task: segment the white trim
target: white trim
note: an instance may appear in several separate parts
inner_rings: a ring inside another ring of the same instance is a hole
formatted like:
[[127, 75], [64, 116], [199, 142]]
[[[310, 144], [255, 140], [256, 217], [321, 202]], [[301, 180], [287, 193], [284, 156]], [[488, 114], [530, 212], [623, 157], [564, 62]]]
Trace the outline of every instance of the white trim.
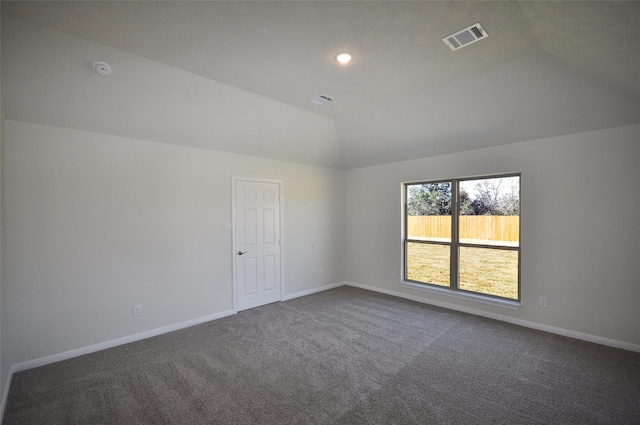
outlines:
[[451, 297], [485, 304], [519, 311], [521, 304], [520, 302], [486, 296], [479, 294], [451, 290], [443, 287], [443, 288], [405, 281], [401, 281], [401, 285], [404, 287], [421, 291], [429, 292]]
[[[348, 281], [344, 281], [284, 296], [281, 301], [285, 301], [335, 288], [342, 286], [350, 286], [444, 308], [476, 315], [530, 328], [611, 347], [623, 349], [640, 353], [640, 345], [625, 342], [528, 321], [474, 309], [427, 299], [417, 296]], [[126, 337], [70, 351], [12, 365], [9, 370], [0, 407], [0, 419], [3, 418], [12, 379], [14, 373], [95, 352], [167, 333], [236, 314], [235, 310], [228, 310], [219, 313], [187, 321]]]
[[8, 396], [14, 372], [14, 368], [12, 365], [9, 369], [7, 379], [4, 390], [2, 400], [0, 407], [0, 425], [3, 421], [6, 405], [8, 400]]
[[279, 203], [280, 227], [279, 231], [280, 245], [280, 301], [283, 301], [285, 281], [284, 241], [284, 181], [282, 180], [250, 177], [231, 176], [231, 239], [232, 247], [231, 251], [232, 261], [232, 298], [233, 312], [238, 313], [237, 300], [237, 292], [236, 269], [235, 222], [235, 187], [237, 181], [243, 181], [267, 183], [271, 183], [278, 184], [279, 188]]
[[[191, 320], [126, 337], [66, 352], [12, 365], [9, 370], [0, 407], [0, 424], [1, 424], [7, 402], [12, 379], [14, 373], [72, 358], [137, 341], [211, 321], [236, 314], [238, 312], [234, 309], [196, 319]], [[339, 282], [284, 296], [281, 301], [286, 301], [336, 288], [346, 285], [348, 282]]]
[[235, 314], [232, 310], [227, 310], [222, 312], [202, 317], [155, 329], [141, 333], [85, 347], [45, 357], [24, 362], [13, 365], [11, 369], [11, 373], [18, 372], [50, 364], [56, 362], [88, 354], [122, 345], [182, 329], [225, 317]]
[[431, 305], [493, 319], [529, 328], [598, 344], [627, 350], [636, 352], [640, 352], [640, 344], [634, 344], [622, 341], [602, 337], [594, 335], [570, 330], [506, 316], [475, 309], [432, 300], [417, 296], [353, 282], [345, 282], [345, 285], [381, 293]]
[[343, 286], [345, 286], [346, 282], [340, 282], [331, 284], [311, 289], [284, 296], [282, 301], [286, 301], [305, 296], [310, 295], [328, 290]]
[[232, 268], [231, 272], [232, 278], [232, 308], [234, 313], [238, 313], [237, 300], [237, 294], [236, 275], [235, 271], [236, 267], [236, 258], [235, 233], [235, 189], [236, 177], [232, 175], [230, 182], [231, 218], [231, 255], [232, 263], [231, 261]]

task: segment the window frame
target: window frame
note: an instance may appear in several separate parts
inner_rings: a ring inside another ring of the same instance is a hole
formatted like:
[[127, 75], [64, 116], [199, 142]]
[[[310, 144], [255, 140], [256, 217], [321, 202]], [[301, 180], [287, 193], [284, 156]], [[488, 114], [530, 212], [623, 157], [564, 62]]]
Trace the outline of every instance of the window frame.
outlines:
[[[478, 176], [431, 180], [406, 182], [402, 184], [402, 272], [402, 285], [416, 289], [423, 289], [457, 297], [512, 308], [519, 308], [521, 300], [521, 207], [518, 217], [518, 246], [464, 242], [460, 242], [460, 183], [466, 181], [513, 177], [518, 177], [518, 200], [521, 206], [521, 194], [522, 180], [521, 173], [506, 173]], [[460, 266], [460, 251], [462, 247], [489, 249], [505, 251], [514, 251], [518, 253], [517, 269], [517, 299], [488, 294], [460, 288], [459, 276]], [[408, 219], [408, 190], [411, 185], [451, 183], [451, 242], [413, 239], [409, 238]], [[449, 259], [450, 265], [449, 287], [437, 284], [412, 280], [407, 277], [408, 271], [408, 243], [415, 243], [432, 245], [449, 246], [450, 250]]]

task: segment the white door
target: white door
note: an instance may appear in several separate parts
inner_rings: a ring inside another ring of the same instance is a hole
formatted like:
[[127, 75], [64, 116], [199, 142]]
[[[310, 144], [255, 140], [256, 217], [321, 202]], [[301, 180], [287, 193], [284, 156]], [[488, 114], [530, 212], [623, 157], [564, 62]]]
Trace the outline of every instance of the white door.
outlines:
[[234, 200], [234, 225], [234, 280], [237, 312], [281, 300], [281, 196], [281, 182], [233, 178]]

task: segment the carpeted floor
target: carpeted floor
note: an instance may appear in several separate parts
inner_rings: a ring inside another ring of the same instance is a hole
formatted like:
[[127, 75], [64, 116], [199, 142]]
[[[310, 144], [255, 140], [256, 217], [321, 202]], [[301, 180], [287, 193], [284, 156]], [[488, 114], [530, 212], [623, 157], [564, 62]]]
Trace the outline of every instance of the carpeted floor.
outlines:
[[349, 287], [344, 287], [301, 298], [245, 311], [237, 315], [119, 347], [14, 374], [3, 424], [358, 424], [640, 424], [640, 354], [588, 343]]

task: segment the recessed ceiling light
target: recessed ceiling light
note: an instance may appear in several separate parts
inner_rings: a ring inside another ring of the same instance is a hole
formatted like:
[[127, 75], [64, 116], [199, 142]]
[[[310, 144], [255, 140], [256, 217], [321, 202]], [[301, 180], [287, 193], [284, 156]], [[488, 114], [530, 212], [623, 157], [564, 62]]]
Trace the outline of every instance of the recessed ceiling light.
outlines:
[[335, 55], [335, 60], [342, 64], [346, 64], [350, 62], [354, 57], [353, 53], [347, 52], [340, 52]]

